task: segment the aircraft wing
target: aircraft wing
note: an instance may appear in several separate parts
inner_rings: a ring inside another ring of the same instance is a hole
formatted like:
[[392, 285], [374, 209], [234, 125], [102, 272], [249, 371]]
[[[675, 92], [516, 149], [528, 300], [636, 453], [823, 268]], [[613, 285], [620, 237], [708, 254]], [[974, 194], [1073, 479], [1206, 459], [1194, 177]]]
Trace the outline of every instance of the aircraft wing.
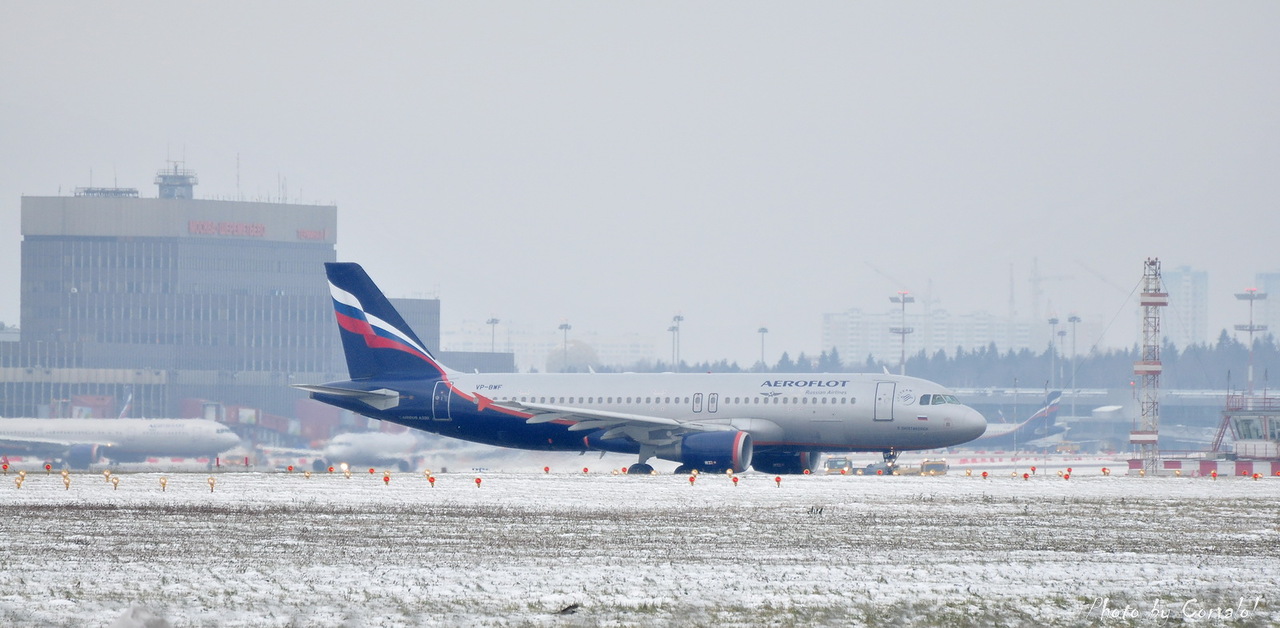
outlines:
[[116, 444], [110, 441], [102, 442], [79, 441], [60, 439], [25, 436], [20, 437], [0, 435], [0, 448], [9, 449], [14, 449], [32, 453], [41, 452], [61, 452], [73, 446], [80, 445], [93, 445], [105, 447], [110, 447]]
[[543, 423], [561, 420], [575, 423], [567, 430], [572, 431], [591, 431], [601, 429], [607, 430], [601, 435], [601, 439], [629, 438], [641, 444], [654, 445], [664, 445], [678, 440], [680, 435], [694, 432], [735, 431], [739, 429], [723, 424], [692, 422], [684, 422], [668, 418], [574, 407], [521, 402], [505, 402], [499, 405], [535, 415], [525, 420], [530, 424]]

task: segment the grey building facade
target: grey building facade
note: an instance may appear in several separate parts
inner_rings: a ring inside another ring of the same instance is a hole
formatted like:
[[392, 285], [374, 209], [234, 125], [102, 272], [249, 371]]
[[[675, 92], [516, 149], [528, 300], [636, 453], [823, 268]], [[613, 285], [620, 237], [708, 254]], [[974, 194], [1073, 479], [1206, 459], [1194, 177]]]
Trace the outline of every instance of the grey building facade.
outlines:
[[[252, 426], [241, 431], [261, 431], [259, 441], [273, 441], [272, 433], [305, 435], [308, 421], [336, 425], [337, 418], [325, 415], [308, 416], [312, 402], [289, 384], [333, 381], [347, 378], [323, 264], [336, 260], [336, 206], [194, 199], [195, 173], [175, 167], [157, 174], [158, 198], [140, 198], [133, 188], [81, 188], [75, 196], [21, 198], [21, 331], [18, 342], [0, 342], [0, 416], [173, 416], [204, 416]], [[396, 299], [396, 303], [430, 350], [439, 351], [440, 301], [432, 299]], [[513, 354], [446, 353], [441, 360], [459, 370], [514, 371]], [[321, 437], [328, 429], [312, 430]]]
[[333, 378], [337, 345], [322, 263], [335, 260], [336, 206], [202, 200], [186, 197], [140, 198], [117, 194], [22, 198], [21, 339], [4, 360], [6, 393], [0, 411], [8, 415], [66, 414], [57, 405], [78, 394], [132, 398], [136, 415], [179, 416], [185, 398], [212, 399], [290, 415], [300, 394], [288, 388], [288, 383]]

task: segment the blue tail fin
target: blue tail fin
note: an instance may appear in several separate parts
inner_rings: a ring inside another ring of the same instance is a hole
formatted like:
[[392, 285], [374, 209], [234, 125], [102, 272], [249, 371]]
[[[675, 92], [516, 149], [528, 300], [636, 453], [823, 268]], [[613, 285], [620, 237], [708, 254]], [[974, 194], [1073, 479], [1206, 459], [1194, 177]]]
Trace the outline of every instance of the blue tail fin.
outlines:
[[1055, 425], [1062, 395], [1062, 391], [1052, 391], [1047, 394], [1045, 405], [1029, 418], [1026, 422], [1036, 436], [1047, 436], [1062, 431], [1061, 426]]
[[446, 377], [446, 370], [435, 359], [359, 264], [352, 263], [326, 263], [325, 266], [349, 372], [352, 380], [375, 378], [438, 379]]

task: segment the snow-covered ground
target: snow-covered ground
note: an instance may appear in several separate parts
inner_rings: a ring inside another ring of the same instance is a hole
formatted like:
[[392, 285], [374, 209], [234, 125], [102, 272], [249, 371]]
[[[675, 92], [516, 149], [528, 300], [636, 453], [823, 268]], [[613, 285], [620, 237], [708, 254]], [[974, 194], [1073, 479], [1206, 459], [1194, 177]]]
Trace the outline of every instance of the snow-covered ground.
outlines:
[[583, 476], [580, 464], [572, 471], [438, 474], [433, 488], [422, 473], [368, 474], [220, 473], [211, 492], [207, 473], [124, 473], [115, 487], [98, 474], [72, 474], [69, 490], [58, 473], [30, 472], [19, 489], [11, 471], [0, 486], [0, 626], [107, 626], [129, 612], [154, 614], [176, 626], [501, 625], [525, 626], [992, 625], [1278, 625], [1280, 616], [1280, 479], [1136, 478], [1080, 467], [1065, 481], [1058, 466], [1043, 467], [1028, 481], [1005, 469], [985, 480], [954, 465], [949, 475], [937, 477], [783, 476], [741, 474], [737, 486], [726, 476], [617, 476], [597, 471]]

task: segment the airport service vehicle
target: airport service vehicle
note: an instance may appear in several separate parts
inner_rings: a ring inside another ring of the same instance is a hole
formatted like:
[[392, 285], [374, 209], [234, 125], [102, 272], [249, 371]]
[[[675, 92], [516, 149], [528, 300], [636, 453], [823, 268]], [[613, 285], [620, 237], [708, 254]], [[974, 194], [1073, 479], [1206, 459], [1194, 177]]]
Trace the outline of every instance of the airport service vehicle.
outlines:
[[457, 373], [438, 362], [359, 265], [350, 263], [325, 264], [350, 379], [318, 385], [297, 385], [314, 399], [376, 419], [470, 441], [529, 450], [598, 451], [637, 455], [637, 463], [629, 466], [629, 473], [648, 474], [654, 458], [679, 463], [678, 471], [743, 471], [750, 468], [771, 473], [802, 473], [814, 470], [820, 452], [879, 452], [892, 463], [901, 451], [948, 447], [969, 441], [985, 432], [986, 422], [979, 412], [961, 403], [942, 385], [914, 377], [867, 373], [809, 374], [596, 374], [521, 374]]

